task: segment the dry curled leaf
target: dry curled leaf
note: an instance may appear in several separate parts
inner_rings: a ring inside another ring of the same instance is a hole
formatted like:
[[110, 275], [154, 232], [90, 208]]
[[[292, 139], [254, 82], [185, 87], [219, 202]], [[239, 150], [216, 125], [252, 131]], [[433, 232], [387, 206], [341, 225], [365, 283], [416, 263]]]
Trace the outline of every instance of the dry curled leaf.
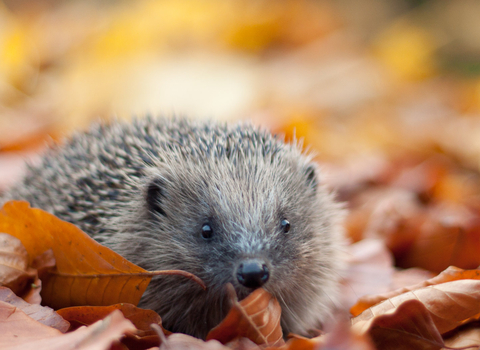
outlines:
[[281, 315], [281, 309], [277, 300], [262, 288], [256, 290], [240, 302], [238, 302], [233, 286], [229, 284], [227, 287], [231, 296], [232, 306], [230, 311], [224, 320], [217, 326], [211, 330], [207, 336], [207, 340], [215, 339], [225, 344], [238, 337], [247, 337], [255, 343], [259, 345], [280, 346], [284, 344], [280, 323]]
[[397, 296], [410, 291], [414, 291], [421, 288], [429, 286], [457, 280], [468, 279], [480, 279], [480, 270], [465, 270], [451, 266], [438, 275], [432, 278], [415, 285], [399, 289], [386, 293], [372, 296], [368, 295], [360, 298], [354, 306], [350, 309], [350, 313], [354, 316], [357, 316], [365, 310], [372, 306], [381, 302], [384, 300]]
[[[104, 318], [115, 310], [120, 310], [126, 319], [130, 320], [138, 330], [143, 331], [143, 333], [153, 333], [150, 326], [153, 323], [161, 326], [161, 318], [155, 311], [139, 308], [131, 304], [125, 303], [106, 306], [80, 306], [64, 308], [56, 311], [58, 314], [68, 321], [77, 323], [79, 325], [90, 325]], [[169, 331], [163, 330], [164, 333]]]
[[160, 339], [156, 331], [152, 330], [152, 325], [158, 325], [159, 331], [166, 335], [172, 334], [161, 326], [161, 318], [155, 311], [138, 308], [131, 304], [124, 303], [108, 306], [80, 306], [61, 309], [56, 312], [72, 324], [73, 330], [82, 325], [89, 325], [102, 319], [115, 310], [120, 310], [126, 319], [132, 322], [137, 329], [135, 334], [128, 335], [121, 341], [129, 348], [140, 349], [147, 349], [160, 344]]
[[3, 335], [0, 338], [0, 349], [5, 350], [67, 350], [71, 349], [80, 350], [107, 350], [112, 349], [112, 345], [116, 343], [127, 333], [134, 332], [135, 328], [130, 321], [126, 320], [119, 311], [115, 311], [105, 319], [94, 324], [88, 327], [83, 327], [73, 332], [67, 334], [63, 334], [57, 330], [46, 326], [32, 319], [26, 315], [21, 310], [3, 302], [0, 302], [0, 333]]
[[478, 322], [464, 327], [458, 331], [450, 337], [445, 340], [445, 345], [450, 348], [460, 349], [470, 349], [475, 350], [480, 348], [480, 330]]
[[442, 338], [433, 321], [430, 313], [420, 301], [413, 299], [404, 302], [397, 308], [383, 315], [377, 317], [373, 319], [367, 332], [375, 344], [377, 349], [387, 350], [391, 349], [400, 350], [420, 349], [431, 350], [439, 350], [445, 346]]
[[404, 302], [408, 300], [415, 299], [419, 301], [425, 306], [437, 328], [441, 334], [445, 333], [462, 325], [476, 319], [480, 316], [480, 281], [476, 280], [459, 280], [430, 286], [405, 293], [386, 300], [366, 310], [358, 316], [352, 319], [353, 327], [359, 331], [365, 331], [377, 317], [398, 308]]
[[0, 338], [0, 349], [18, 349], [18, 346], [24, 343], [40, 339], [55, 337], [63, 334], [58, 330], [40, 323], [28, 316], [21, 309], [0, 300], [0, 334], [3, 334]]
[[[29, 255], [29, 262], [49, 249], [53, 250], [56, 262], [56, 268], [44, 270], [41, 276], [43, 286], [41, 294], [44, 303], [56, 309], [64, 307], [79, 305], [109, 305], [121, 302], [127, 302], [136, 305], [153, 276], [159, 274], [181, 274], [177, 271], [171, 271], [149, 272], [131, 263], [111, 250], [99, 244], [75, 226], [39, 209], [30, 208], [27, 202], [12, 201], [5, 204], [0, 213], [0, 231], [9, 233], [21, 240]], [[187, 273], [182, 274], [202, 285], [196, 277]]]
[[153, 310], [142, 309], [127, 303], [106, 306], [79, 306], [66, 308], [57, 310], [58, 314], [71, 323], [72, 326], [70, 330], [75, 329], [84, 325], [88, 326], [104, 318], [115, 310], [121, 311], [124, 317], [133, 323], [137, 330], [135, 334], [127, 335], [122, 341], [128, 348], [139, 349], [147, 349], [159, 345], [160, 340], [156, 331], [152, 330], [151, 324], [157, 325], [160, 327], [159, 331], [166, 335], [172, 334], [163, 328], [160, 316]]

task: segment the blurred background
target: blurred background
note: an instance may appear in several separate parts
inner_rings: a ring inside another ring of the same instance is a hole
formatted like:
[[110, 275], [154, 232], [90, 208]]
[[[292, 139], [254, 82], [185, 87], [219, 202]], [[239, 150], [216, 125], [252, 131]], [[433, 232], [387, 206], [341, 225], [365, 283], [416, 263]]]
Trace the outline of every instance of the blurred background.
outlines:
[[420, 266], [434, 272], [452, 264], [463, 267], [478, 266], [480, 245], [480, 2], [473, 0], [390, 0], [187, 0], [139, 0], [135, 1], [81, 0], [2, 0], [0, 4], [0, 191], [20, 178], [24, 159], [34, 161], [47, 140], [60, 140], [74, 130], [86, 128], [92, 120], [147, 115], [183, 115], [193, 118], [229, 120], [251, 120], [287, 137], [300, 136], [324, 165], [326, 182], [336, 188], [350, 210], [347, 225], [352, 242], [367, 237], [382, 237], [400, 267]]

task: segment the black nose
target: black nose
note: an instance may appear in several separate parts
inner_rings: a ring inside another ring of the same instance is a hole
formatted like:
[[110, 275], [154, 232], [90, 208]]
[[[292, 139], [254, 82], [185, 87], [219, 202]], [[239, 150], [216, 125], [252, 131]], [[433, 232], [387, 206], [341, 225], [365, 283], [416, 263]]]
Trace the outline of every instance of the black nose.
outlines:
[[264, 261], [255, 259], [242, 260], [238, 266], [236, 275], [239, 283], [248, 288], [258, 288], [265, 284], [269, 278], [269, 272], [267, 267]]

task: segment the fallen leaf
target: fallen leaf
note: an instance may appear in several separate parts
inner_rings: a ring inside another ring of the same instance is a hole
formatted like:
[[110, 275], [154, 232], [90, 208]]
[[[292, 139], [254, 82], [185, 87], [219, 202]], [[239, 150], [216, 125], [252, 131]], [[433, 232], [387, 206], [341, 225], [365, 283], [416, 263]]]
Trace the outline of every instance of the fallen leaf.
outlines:
[[415, 268], [403, 269], [396, 269], [393, 274], [392, 283], [392, 290], [395, 290], [423, 283], [427, 280], [432, 278], [436, 275], [431, 272], [424, 269], [413, 267]]
[[280, 347], [280, 349], [285, 350], [311, 350], [322, 349], [325, 343], [325, 335], [318, 336], [310, 339], [299, 335], [294, 334], [288, 336], [290, 337], [284, 346]]
[[8, 304], [0, 302], [0, 333], [3, 335], [0, 338], [0, 348], [3, 350], [67, 350], [71, 349], [80, 350], [109, 350], [113, 344], [117, 343], [126, 333], [135, 331], [135, 327], [127, 320], [122, 315], [120, 311], [115, 311], [105, 319], [94, 324], [88, 327], [83, 327], [73, 332], [67, 334], [63, 334], [57, 330], [47, 326], [43, 325], [27, 316], [23, 311]]
[[14, 294], [10, 289], [4, 287], [0, 287], [0, 301], [7, 303], [20, 309], [28, 316], [37, 321], [43, 324], [59, 330], [64, 333], [69, 329], [70, 325], [68, 321], [67, 321], [49, 307], [36, 304], [30, 304]]
[[396, 266], [404, 268], [420, 267], [437, 273], [452, 265], [470, 269], [480, 265], [480, 258], [477, 253], [480, 249], [480, 220], [476, 212], [466, 205], [443, 202], [437, 202], [426, 204], [419, 199], [421, 193], [416, 193], [411, 190], [388, 186], [382, 187], [377, 186], [362, 192], [350, 200], [351, 211], [347, 219], [346, 227], [349, 231], [350, 236], [356, 240], [363, 238], [382, 238], [395, 257]]
[[258, 345], [279, 346], [284, 345], [280, 323], [281, 313], [280, 305], [276, 299], [262, 288], [257, 289], [239, 303], [232, 285], [228, 283], [227, 287], [230, 295], [232, 306], [228, 314], [222, 322], [208, 333], [206, 340], [215, 339], [225, 344], [239, 337], [244, 337], [248, 338]]
[[397, 256], [397, 264], [401, 267], [421, 267], [436, 272], [440, 272], [450, 265], [471, 269], [480, 265], [480, 257], [478, 253], [480, 250], [480, 236], [478, 233], [480, 229], [480, 220], [477, 214], [467, 207], [462, 205], [442, 203], [434, 206], [430, 206], [425, 213], [424, 222], [418, 226], [419, 230], [419, 234], [407, 252], [401, 256]]
[[[143, 331], [139, 334], [153, 334], [150, 325], [153, 323], [161, 326], [161, 317], [153, 310], [142, 309], [127, 303], [123, 303], [107, 306], [80, 306], [64, 308], [56, 311], [57, 313], [69, 322], [74, 322], [80, 325], [90, 325], [104, 318], [115, 310], [120, 310], [126, 319], [130, 320], [139, 331]], [[163, 329], [164, 333], [168, 334], [169, 332]]]
[[374, 294], [383, 293], [390, 290], [394, 271], [392, 254], [386, 247], [383, 241], [376, 239], [364, 239], [346, 247], [348, 259], [348, 265], [342, 282], [340, 295], [341, 299], [341, 304], [347, 307], [354, 305], [358, 298], [367, 294]]
[[434, 53], [437, 45], [435, 37], [430, 32], [419, 26], [415, 25], [406, 19], [402, 19], [394, 22], [383, 31], [378, 37], [374, 43], [374, 51], [379, 59], [395, 73], [399, 78], [407, 80], [419, 80], [427, 78], [435, 73], [436, 63]]
[[424, 210], [415, 193], [404, 189], [389, 187], [379, 187], [365, 191], [356, 197], [353, 203], [362, 203], [354, 209], [349, 215], [354, 217], [359, 215], [365, 218], [363, 221], [364, 227], [355, 228], [363, 232], [363, 238], [381, 238], [397, 259], [410, 250], [418, 236], [421, 226], [425, 220]]
[[371, 323], [367, 333], [369, 334], [377, 349], [387, 350], [391, 349], [399, 350], [403, 349], [408, 350], [413, 349], [438, 350], [444, 347], [444, 343], [442, 338], [433, 321], [430, 313], [420, 301], [412, 299], [404, 302], [395, 309], [388, 313], [374, 318]]
[[[333, 328], [329, 333], [324, 336], [324, 343], [323, 347], [328, 350], [328, 349], [343, 350], [349, 350], [353, 349], [358, 350], [376, 350], [368, 334], [360, 334], [353, 331], [351, 327], [349, 327], [347, 322], [337, 322]], [[318, 347], [313, 348], [318, 350]], [[295, 348], [291, 348], [293, 349], [298, 350]]]
[[[42, 286], [41, 295], [44, 303], [56, 309], [78, 305], [108, 305], [124, 302], [137, 304], [153, 276], [160, 274], [179, 274], [183, 272], [169, 271], [149, 272], [131, 263], [111, 250], [99, 244], [75, 226], [59, 219], [43, 210], [30, 208], [27, 202], [13, 201], [5, 204], [0, 213], [0, 231], [6, 232], [20, 239], [28, 252], [30, 264], [37, 257], [49, 249], [53, 250], [56, 261], [56, 269], [48, 269], [41, 274]], [[197, 277], [184, 272], [183, 275], [198, 281]]]
[[350, 313], [354, 316], [357, 316], [365, 310], [372, 306], [390, 298], [401, 295], [402, 294], [429, 286], [457, 280], [468, 279], [475, 279], [480, 280], [480, 270], [465, 270], [451, 266], [438, 275], [430, 279], [424, 281], [418, 284], [403, 288], [398, 289], [390, 292], [378, 295], [368, 295], [360, 298], [354, 306], [350, 309]]
[[172, 333], [163, 328], [161, 318], [155, 311], [138, 308], [131, 304], [124, 303], [107, 306], [80, 306], [61, 309], [56, 311], [60, 316], [71, 323], [70, 331], [84, 325], [88, 326], [98, 321], [103, 319], [115, 310], [121, 311], [124, 317], [133, 323], [137, 330], [134, 334], [129, 334], [121, 341], [130, 349], [146, 349], [160, 345], [160, 339], [156, 331], [152, 330], [151, 324], [158, 325], [163, 334], [168, 335]]
[[0, 285], [10, 289], [17, 294], [22, 294], [30, 283], [36, 278], [36, 270], [28, 267], [28, 254], [20, 240], [6, 233], [0, 233]]
[[479, 325], [474, 323], [472, 326], [468, 326], [464, 329], [460, 329], [459, 331], [455, 332], [455, 334], [445, 340], [446, 347], [458, 349], [472, 349], [472, 350], [480, 348], [480, 330]]
[[392, 312], [398, 308], [402, 303], [408, 300], [415, 299], [421, 302], [429, 313], [439, 332], [442, 334], [462, 325], [477, 319], [480, 315], [480, 281], [467, 279], [443, 283], [422, 288], [402, 294], [386, 300], [366, 310], [356, 317], [352, 319], [353, 328], [361, 332], [366, 330], [377, 317], [388, 312]]
[[0, 301], [0, 334], [3, 334], [0, 338], [0, 348], [4, 350], [7, 349], [17, 349], [20, 344], [40, 339], [55, 337], [63, 334], [58, 330], [40, 323], [28, 316], [20, 309], [6, 302]]

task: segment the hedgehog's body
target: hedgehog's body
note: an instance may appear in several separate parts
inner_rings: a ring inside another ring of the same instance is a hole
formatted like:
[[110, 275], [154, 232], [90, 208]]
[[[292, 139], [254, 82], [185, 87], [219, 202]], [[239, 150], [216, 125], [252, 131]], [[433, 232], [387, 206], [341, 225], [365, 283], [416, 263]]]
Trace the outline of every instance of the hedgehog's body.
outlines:
[[161, 315], [166, 328], [202, 337], [222, 319], [228, 309], [224, 285], [231, 281], [241, 299], [253, 289], [261, 285], [278, 299], [282, 307], [282, 325], [285, 332], [301, 333], [319, 326], [328, 314], [336, 297], [339, 271], [341, 265], [339, 216], [340, 210], [326, 190], [317, 184], [316, 166], [294, 145], [288, 145], [268, 133], [244, 124], [228, 126], [211, 123], [194, 123], [181, 120], [154, 119], [146, 118], [129, 124], [117, 122], [93, 127], [89, 132], [77, 134], [65, 144], [46, 153], [41, 164], [30, 168], [23, 182], [7, 192], [0, 202], [10, 199], [26, 199], [32, 206], [41, 208], [77, 225], [96, 239], [147, 270], [179, 269], [194, 273], [207, 284], [207, 292], [182, 277], [162, 276], [153, 279], [139, 306], [155, 309]]

